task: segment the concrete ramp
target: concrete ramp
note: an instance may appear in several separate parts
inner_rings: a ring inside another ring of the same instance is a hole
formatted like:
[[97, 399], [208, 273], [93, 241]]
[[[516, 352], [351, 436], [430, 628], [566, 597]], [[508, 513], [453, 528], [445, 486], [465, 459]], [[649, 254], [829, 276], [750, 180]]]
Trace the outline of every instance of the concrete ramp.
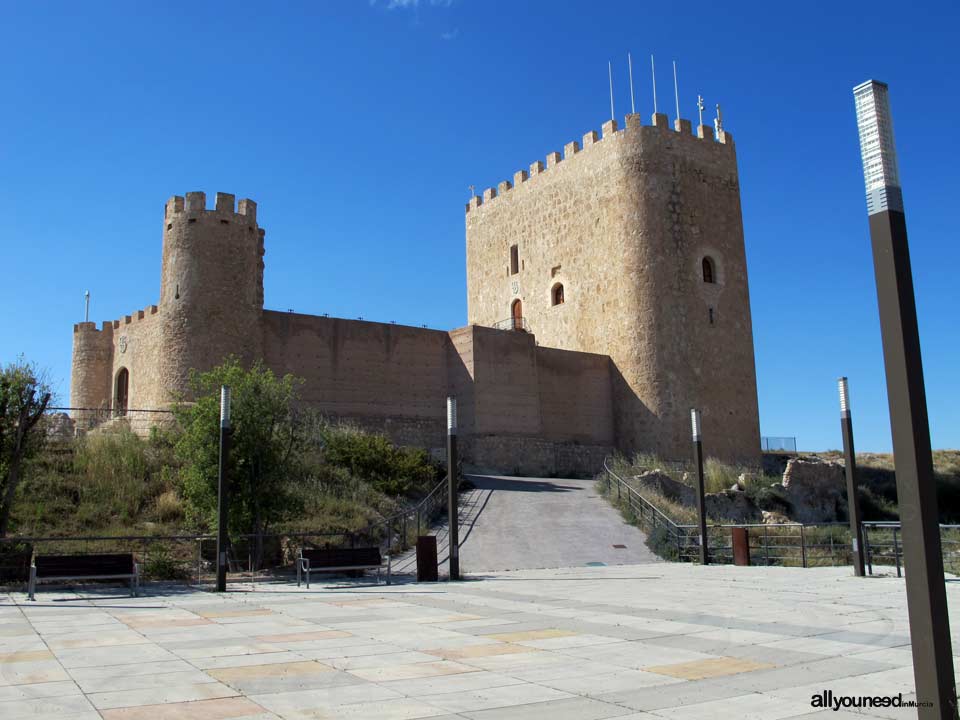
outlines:
[[[471, 475], [466, 477], [475, 488], [461, 494], [460, 513], [460, 545], [461, 573], [468, 574], [502, 570], [650, 563], [659, 560], [645, 545], [645, 535], [641, 530], [625, 522], [617, 511], [599, 494], [594, 480], [533, 478], [504, 476]], [[448, 537], [445, 523], [435, 529], [442, 574], [446, 572]], [[409, 553], [395, 562], [396, 572], [416, 572], [415, 558]]]

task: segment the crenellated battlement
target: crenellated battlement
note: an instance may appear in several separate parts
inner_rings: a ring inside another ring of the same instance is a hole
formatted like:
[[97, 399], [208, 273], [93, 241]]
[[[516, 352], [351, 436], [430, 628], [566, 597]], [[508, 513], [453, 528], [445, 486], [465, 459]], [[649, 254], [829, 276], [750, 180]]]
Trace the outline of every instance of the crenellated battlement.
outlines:
[[704, 141], [722, 146], [733, 147], [733, 139], [731, 133], [721, 130], [718, 136], [712, 127], [705, 125], [698, 125], [695, 135], [690, 119], [677, 119], [671, 129], [666, 114], [657, 113], [652, 116], [650, 126], [643, 125], [639, 114], [628, 114], [625, 118], [625, 127], [619, 130], [616, 120], [608, 120], [602, 125], [600, 135], [594, 129], [582, 135], [582, 143], [575, 140], [564, 145], [563, 155], [555, 151], [548, 153], [544, 161], [537, 160], [529, 166], [529, 172], [519, 169], [513, 176], [513, 181], [504, 180], [495, 187], [486, 188], [481, 195], [476, 195], [470, 199], [465, 208], [467, 213], [497, 198], [576, 156], [589, 151], [609, 138], [624, 132], [636, 132], [645, 127], [674, 133], [694, 141]]
[[168, 226], [176, 219], [196, 220], [200, 217], [215, 217], [222, 221], [227, 220], [232, 217], [239, 222], [255, 226], [257, 220], [256, 215], [257, 204], [252, 200], [245, 198], [236, 203], [234, 194], [217, 192], [215, 198], [215, 204], [213, 209], [207, 209], [206, 195], [203, 191], [187, 192], [184, 196], [173, 196], [166, 202], [164, 217]]

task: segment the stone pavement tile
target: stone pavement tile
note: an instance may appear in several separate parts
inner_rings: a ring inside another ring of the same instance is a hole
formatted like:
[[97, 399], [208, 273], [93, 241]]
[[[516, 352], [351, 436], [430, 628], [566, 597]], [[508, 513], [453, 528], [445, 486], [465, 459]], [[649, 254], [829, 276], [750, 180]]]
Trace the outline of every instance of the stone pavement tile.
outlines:
[[19, 650], [0, 654], [0, 665], [47, 660], [52, 660], [56, 658], [49, 650], [43, 648], [37, 649]]
[[89, 718], [98, 718], [99, 714], [87, 698], [82, 695], [73, 695], [64, 696], [22, 699], [12, 701], [0, 702], [0, 716], [7, 720], [50, 720], [67, 718], [81, 720]]
[[76, 681], [108, 679], [119, 677], [134, 677], [140, 675], [157, 675], [178, 672], [187, 672], [195, 670], [194, 666], [182, 660], [177, 660], [115, 665], [105, 665], [75, 668], [70, 670], [70, 674]]
[[205, 670], [220, 668], [242, 667], [253, 665], [262, 665], [280, 663], [298, 662], [306, 659], [302, 654], [285, 651], [231, 656], [211, 657], [192, 659], [190, 665]]
[[494, 708], [508, 707], [573, 698], [571, 694], [535, 684], [523, 683], [461, 692], [436, 694], [424, 696], [419, 699], [453, 713], [463, 713]]
[[464, 663], [478, 668], [508, 675], [530, 682], [539, 682], [546, 679], [554, 679], [573, 676], [606, 674], [624, 671], [624, 667], [588, 660], [577, 659], [573, 660], [568, 656], [540, 651], [527, 654], [496, 656], [463, 660]]
[[57, 650], [55, 654], [64, 667], [68, 669], [83, 667], [92, 667], [104, 665], [135, 664], [143, 662], [152, 662], [178, 659], [176, 655], [162, 648], [152, 644], [142, 645], [68, 649]]
[[782, 649], [816, 653], [831, 656], [841, 656], [849, 654], [877, 649], [876, 645], [857, 643], [851, 643], [843, 641], [825, 639], [819, 635], [811, 637], [800, 637], [760, 644], [758, 646], [776, 649]]
[[569, 648], [593, 646], [624, 642], [624, 638], [603, 635], [570, 633], [570, 635], [523, 641], [520, 641], [516, 644], [543, 650], [557, 650]]
[[75, 678], [76, 684], [86, 693], [91, 693], [156, 688], [177, 685], [199, 684], [215, 682], [214, 678], [200, 670], [192, 669], [190, 670], [151, 674], [135, 674], [119, 673], [113, 676], [88, 679]]
[[325, 663], [342, 670], [350, 670], [356, 668], [368, 668], [385, 667], [423, 662], [434, 662], [437, 656], [415, 651], [396, 651], [376, 654], [348, 657], [343, 657], [324, 659]]
[[[901, 666], [912, 666], [913, 661], [911, 648], [909, 645], [905, 647], [881, 648], [868, 651], [854, 653], [848, 656], [860, 660], [874, 661]], [[957, 666], [959, 658], [955, 657], [955, 666]]]
[[292, 643], [301, 643], [314, 640], [324, 640], [340, 638], [351, 637], [351, 633], [339, 630], [317, 630], [297, 633], [276, 634], [268, 635], [258, 635], [254, 638], [260, 642], [277, 644]]
[[[345, 646], [318, 644], [304, 648], [296, 647], [296, 653], [307, 658], [326, 661], [327, 660], [390, 654], [409, 651], [407, 649], [398, 645], [393, 645], [385, 643], [378, 643], [367, 638], [359, 638], [364, 641]], [[329, 641], [319, 641], [324, 644]]]
[[[592, 699], [578, 697], [575, 698], [474, 711], [467, 711], [461, 715], [474, 720], [601, 720], [605, 718], [640, 718], [634, 711], [627, 708]], [[646, 717], [655, 718], [651, 715]]]
[[230, 697], [239, 695], [236, 690], [224, 684], [206, 682], [193, 684], [174, 685], [137, 689], [119, 690], [86, 694], [88, 698], [98, 710], [126, 707], [166, 704]]
[[329, 713], [340, 705], [364, 703], [403, 698], [403, 694], [374, 683], [365, 682], [354, 685], [348, 685], [301, 691], [256, 695], [251, 695], [250, 699], [268, 710], [288, 719], [298, 717], [316, 717], [322, 712]]
[[659, 665], [709, 659], [717, 657], [710, 654], [649, 644], [645, 641], [626, 641], [622, 642], [576, 648], [563, 649], [562, 653], [572, 657], [592, 660], [637, 669], [650, 665]]
[[159, 705], [130, 707], [104, 710], [101, 713], [103, 720], [233, 720], [275, 717], [266, 713], [263, 707], [246, 698], [235, 697], [231, 698], [217, 699]]
[[32, 684], [65, 681], [69, 681], [70, 677], [60, 663], [55, 660], [43, 660], [41, 661], [29, 661], [0, 664], [0, 687], [14, 685]]
[[212, 620], [190, 614], [176, 613], [172, 611], [170, 616], [155, 614], [141, 616], [131, 615], [118, 616], [117, 619], [129, 627], [139, 630], [193, 627], [201, 625], [210, 625], [215, 624]]
[[488, 620], [485, 616], [459, 613], [448, 614], [426, 615], [419, 617], [411, 617], [411, 621], [420, 624], [453, 624], [448, 627], [456, 627], [465, 622], [474, 622]]
[[534, 680], [539, 684], [573, 694], [588, 696], [596, 696], [612, 692], [632, 690], [636, 688], [684, 682], [680, 679], [655, 673], [637, 670], [619, 670], [613, 672], [591, 675], [578, 674], [556, 678]]
[[809, 702], [782, 699], [757, 693], [743, 695], [653, 710], [653, 714], [673, 720], [701, 720], [708, 718], [719, 720], [776, 720], [793, 717], [810, 709]]
[[656, 673], [686, 680], [695, 680], [725, 676], [765, 669], [774, 668], [773, 664], [763, 664], [736, 658], [722, 657], [712, 659], [656, 666], [649, 666], [644, 669], [648, 672]]
[[196, 612], [200, 617], [209, 619], [218, 620], [255, 617], [274, 614], [274, 611], [266, 608], [253, 607], [251, 608], [237, 608], [228, 606], [223, 608], [206, 610]]
[[230, 668], [209, 671], [213, 676], [239, 690], [246, 695], [256, 695], [318, 689], [363, 683], [361, 679], [353, 675], [319, 663], [306, 661], [298, 663]]
[[845, 678], [869, 674], [893, 669], [887, 664], [840, 657], [835, 657], [819, 661], [787, 667], [783, 667], [731, 676], [725, 679], [730, 686], [740, 688], [744, 691], [763, 692], [780, 688], [787, 688], [821, 682], [837, 682]]
[[151, 642], [141, 634], [127, 630], [126, 631], [104, 632], [90, 632], [74, 633], [52, 637], [46, 641], [49, 648], [53, 650], [79, 648], [102, 647], [124, 645], [138, 645]]
[[422, 701], [411, 698], [396, 699], [343, 705], [339, 705], [329, 710], [309, 711], [304, 714], [287, 714], [285, 718], [308, 718], [312, 720], [338, 720], [342, 718], [374, 719], [379, 720], [413, 720], [417, 718], [432, 718], [436, 720], [450, 720], [463, 717], [459, 715], [449, 715], [445, 710], [429, 705]]
[[729, 678], [713, 678], [702, 680], [681, 682], [602, 694], [595, 697], [600, 700], [647, 712], [665, 708], [674, 708], [689, 704], [734, 697], [746, 693], [743, 689], [730, 686], [727, 682]]
[[525, 681], [505, 674], [486, 671], [391, 681], [380, 683], [383, 687], [395, 690], [410, 697], [454, 693], [520, 684]]
[[454, 648], [447, 648], [425, 649], [423, 653], [444, 658], [448, 660], [454, 660], [535, 652], [535, 648], [504, 642]]
[[71, 695], [83, 694], [77, 684], [71, 681], [60, 681], [58, 682], [50, 682], [20, 685], [0, 686], [0, 703], [17, 700], [34, 699], [49, 697], [63, 697]]
[[504, 642], [520, 642], [572, 636], [578, 634], [571, 631], [553, 628], [538, 630], [514, 631], [504, 633], [494, 634], [486, 636], [491, 639]]
[[254, 655], [275, 652], [284, 649], [282, 646], [265, 643], [258, 643], [254, 642], [246, 643], [241, 642], [215, 643], [208, 640], [200, 642], [191, 641], [179, 643], [164, 644], [164, 648], [172, 652], [176, 655], [186, 660], [202, 658], [243, 655]]
[[359, 668], [348, 671], [353, 675], [368, 681], [381, 683], [394, 680], [398, 680], [477, 672], [477, 668], [455, 662], [442, 660], [442, 661], [389, 666], [390, 667], [366, 668]]

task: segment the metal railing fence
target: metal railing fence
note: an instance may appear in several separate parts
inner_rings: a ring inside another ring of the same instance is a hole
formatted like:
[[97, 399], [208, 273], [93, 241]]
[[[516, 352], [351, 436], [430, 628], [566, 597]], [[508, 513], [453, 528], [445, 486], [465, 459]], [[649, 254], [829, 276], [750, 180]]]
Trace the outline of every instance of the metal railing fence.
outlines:
[[797, 446], [796, 437], [783, 437], [761, 436], [761, 450], [766, 452], [769, 451], [776, 451], [797, 452]]
[[[901, 526], [899, 522], [885, 522], [869, 521], [862, 523], [864, 550], [868, 574], [874, 574], [874, 565], [883, 566], [894, 566], [898, 577], [903, 577], [904, 561]], [[960, 575], [960, 525], [952, 524], [940, 524], [941, 553], [945, 573]]]
[[[751, 565], [772, 565], [810, 567], [849, 564], [851, 560], [851, 547], [849, 527], [843, 523], [806, 524], [796, 523], [770, 525], [764, 524], [708, 524], [708, 544], [710, 561], [716, 563], [733, 563], [732, 528], [747, 528]], [[694, 524], [677, 523], [645, 498], [625, 480], [610, 468], [609, 461], [605, 459], [602, 479], [607, 494], [636, 519], [638, 525], [647, 532], [653, 549], [665, 559], [686, 562], [699, 562], [699, 528]]]

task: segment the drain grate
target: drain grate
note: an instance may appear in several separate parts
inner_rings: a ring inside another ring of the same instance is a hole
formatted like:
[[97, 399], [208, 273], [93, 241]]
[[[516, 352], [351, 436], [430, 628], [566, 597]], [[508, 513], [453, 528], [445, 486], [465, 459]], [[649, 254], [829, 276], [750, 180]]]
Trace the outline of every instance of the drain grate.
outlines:
[[626, 549], [627, 546], [623, 544], [615, 544], [611, 546], [616, 549]]

